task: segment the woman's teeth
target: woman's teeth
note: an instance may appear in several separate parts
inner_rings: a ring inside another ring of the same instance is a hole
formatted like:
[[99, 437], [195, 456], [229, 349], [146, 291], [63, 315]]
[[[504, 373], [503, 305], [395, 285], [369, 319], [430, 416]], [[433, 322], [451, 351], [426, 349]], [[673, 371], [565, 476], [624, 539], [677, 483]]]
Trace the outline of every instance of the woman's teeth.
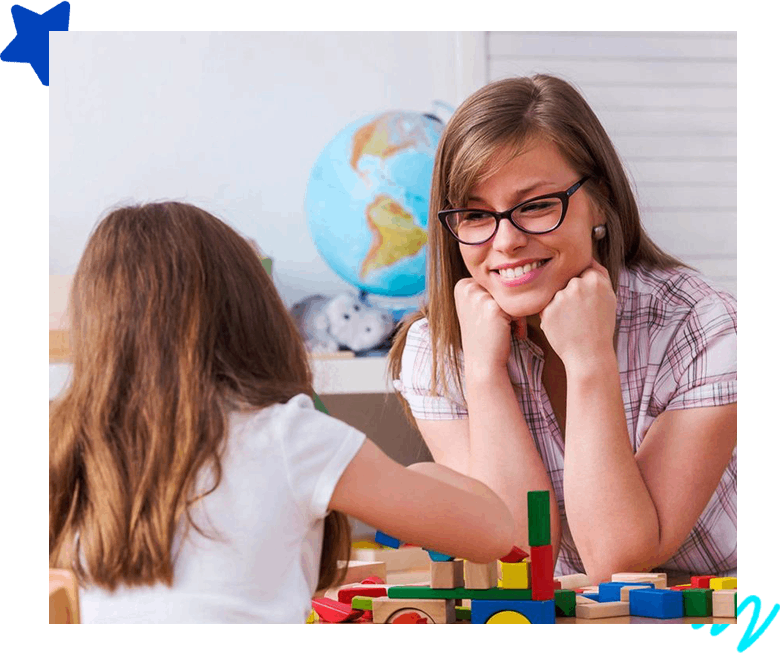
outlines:
[[546, 261], [541, 260], [514, 268], [507, 268], [499, 269], [498, 272], [503, 278], [512, 279], [522, 276], [544, 264]]

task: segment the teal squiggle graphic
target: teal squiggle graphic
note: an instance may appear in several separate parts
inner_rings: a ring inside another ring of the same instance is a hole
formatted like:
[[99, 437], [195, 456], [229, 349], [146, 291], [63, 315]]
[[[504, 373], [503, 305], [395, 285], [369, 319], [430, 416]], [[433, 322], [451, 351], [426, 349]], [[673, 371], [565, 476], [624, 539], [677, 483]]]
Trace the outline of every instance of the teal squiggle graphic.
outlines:
[[[775, 604], [769, 615], [754, 633], [758, 620], [761, 607], [761, 600], [755, 595], [751, 595], [742, 601], [737, 608], [736, 613], [738, 617], [748, 604], [753, 607], [751, 619], [737, 647], [738, 653], [745, 651], [763, 635], [767, 628], [772, 622], [780, 610], [780, 604]], [[716, 636], [723, 632], [730, 624], [712, 624], [710, 634]], [[705, 624], [692, 624], [692, 628], [697, 629], [703, 628]]]

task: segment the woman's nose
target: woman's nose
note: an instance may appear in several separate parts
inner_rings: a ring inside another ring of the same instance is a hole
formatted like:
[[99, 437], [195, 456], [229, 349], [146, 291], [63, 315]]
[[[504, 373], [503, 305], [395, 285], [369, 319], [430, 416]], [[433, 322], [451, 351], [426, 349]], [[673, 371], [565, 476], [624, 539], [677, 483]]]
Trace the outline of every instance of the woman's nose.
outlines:
[[511, 251], [517, 248], [527, 245], [528, 241], [528, 235], [521, 231], [508, 219], [501, 219], [499, 223], [498, 229], [492, 241], [493, 248], [502, 251]]

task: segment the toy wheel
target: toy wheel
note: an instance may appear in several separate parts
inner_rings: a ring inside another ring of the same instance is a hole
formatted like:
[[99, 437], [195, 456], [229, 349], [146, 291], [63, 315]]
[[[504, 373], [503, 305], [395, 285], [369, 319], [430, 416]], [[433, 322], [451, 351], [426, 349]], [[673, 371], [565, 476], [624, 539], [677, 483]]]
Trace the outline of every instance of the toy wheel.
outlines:
[[518, 612], [510, 610], [505, 610], [496, 613], [489, 618], [485, 623], [488, 624], [529, 624], [531, 623], [527, 617]]
[[415, 608], [404, 608], [394, 613], [387, 619], [386, 623], [391, 624], [433, 624], [434, 622], [432, 618], [423, 611]]

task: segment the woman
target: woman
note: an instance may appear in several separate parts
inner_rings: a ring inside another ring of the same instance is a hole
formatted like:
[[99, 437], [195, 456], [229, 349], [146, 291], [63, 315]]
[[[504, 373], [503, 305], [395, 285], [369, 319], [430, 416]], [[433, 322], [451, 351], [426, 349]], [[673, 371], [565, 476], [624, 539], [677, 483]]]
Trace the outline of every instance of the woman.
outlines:
[[586, 572], [593, 583], [608, 580], [613, 572], [663, 568], [701, 574], [736, 573], [736, 301], [657, 247], [644, 232], [630, 185], [614, 147], [592, 110], [572, 86], [552, 76], [538, 76], [497, 81], [476, 92], [454, 113], [440, 141], [433, 176], [429, 232], [428, 306], [405, 322], [390, 353], [390, 372], [436, 461], [484, 482], [503, 498], [512, 511], [520, 533], [527, 533], [525, 496], [528, 490], [550, 490], [552, 540], [558, 573]]

